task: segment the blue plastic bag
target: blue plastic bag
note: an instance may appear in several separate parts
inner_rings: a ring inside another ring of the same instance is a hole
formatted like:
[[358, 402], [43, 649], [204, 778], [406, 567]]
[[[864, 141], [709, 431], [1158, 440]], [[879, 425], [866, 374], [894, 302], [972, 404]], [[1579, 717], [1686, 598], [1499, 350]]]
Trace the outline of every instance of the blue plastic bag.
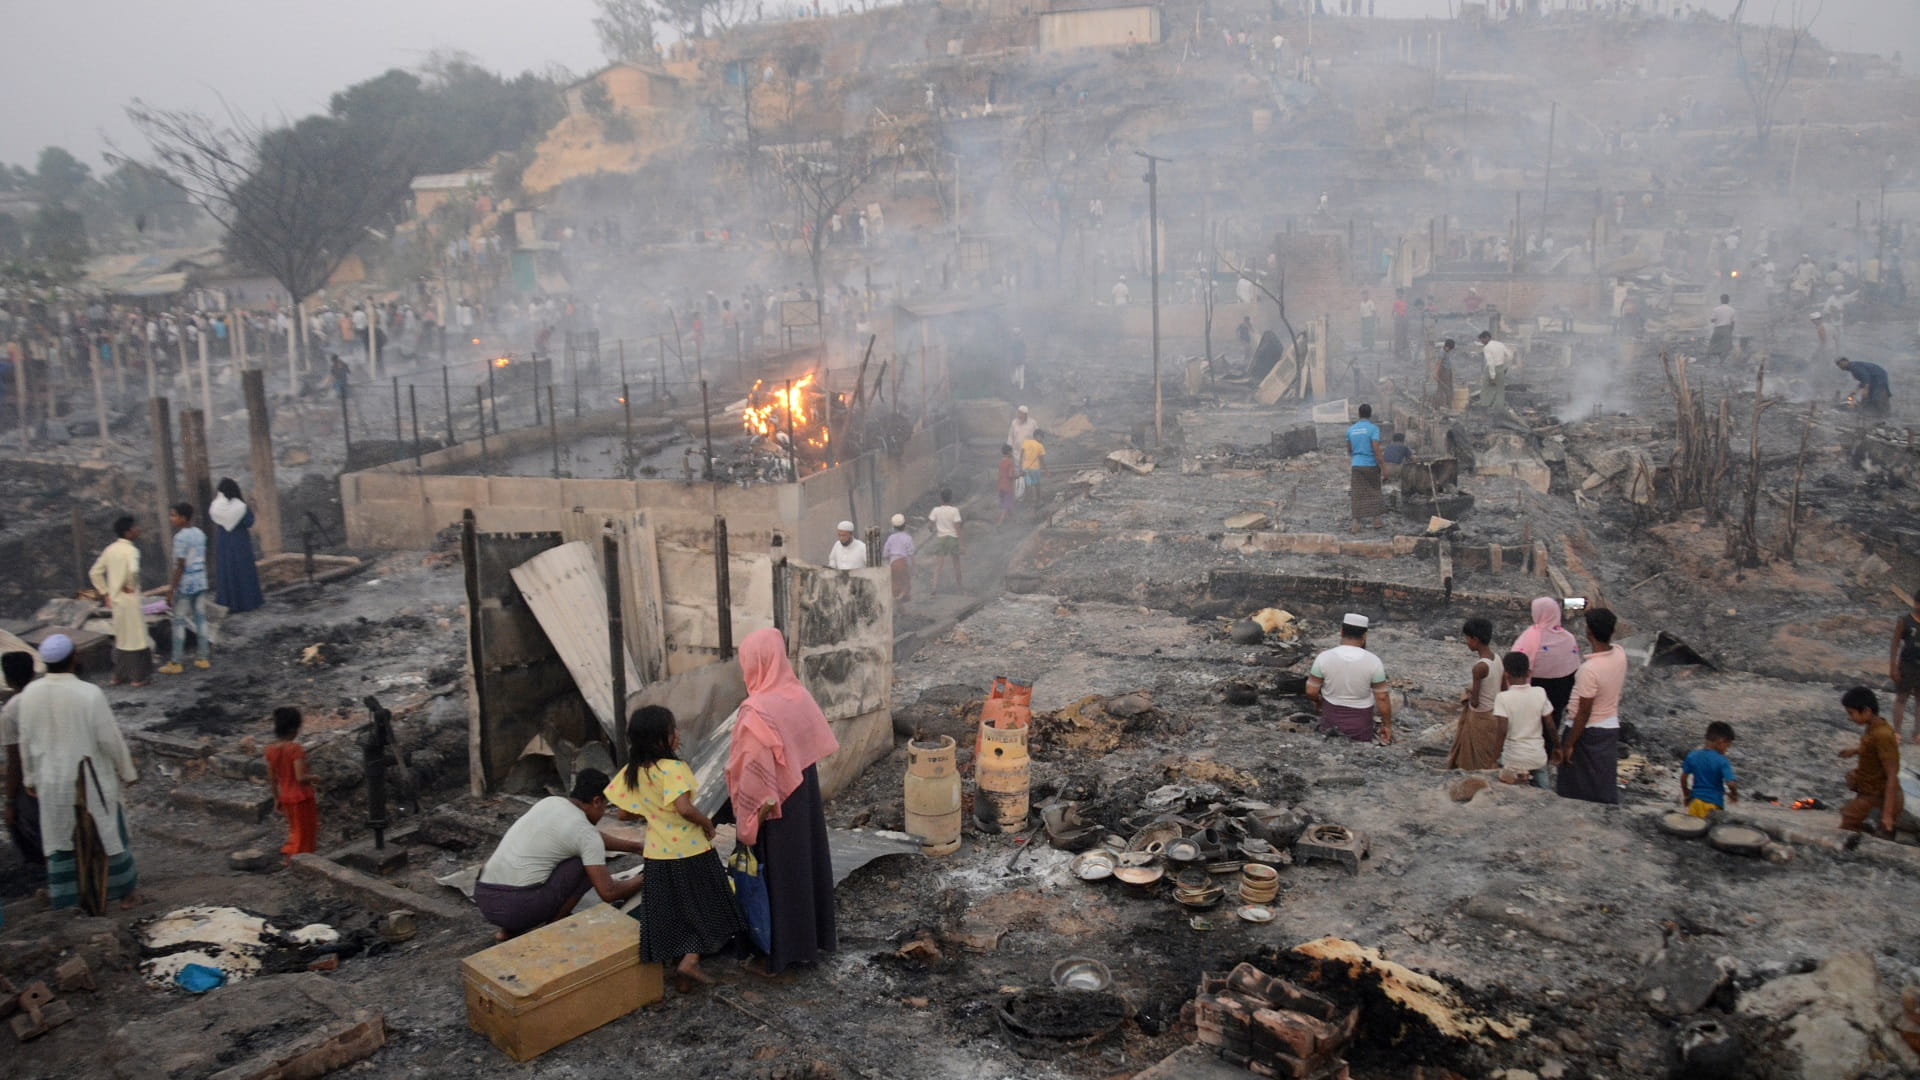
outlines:
[[221, 970], [205, 965], [194, 963], [184, 964], [173, 979], [179, 987], [193, 994], [200, 994], [224, 984], [227, 980], [226, 974]]
[[728, 863], [728, 870], [736, 901], [747, 926], [749, 939], [760, 954], [771, 954], [771, 919], [768, 895], [758, 862], [749, 847], [741, 844], [732, 854]]

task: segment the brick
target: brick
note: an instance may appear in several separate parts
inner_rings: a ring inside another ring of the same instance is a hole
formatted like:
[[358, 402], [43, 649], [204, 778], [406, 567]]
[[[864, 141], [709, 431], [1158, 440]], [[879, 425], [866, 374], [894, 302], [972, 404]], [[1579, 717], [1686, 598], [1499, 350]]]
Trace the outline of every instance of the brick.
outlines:
[[91, 971], [83, 957], [73, 956], [56, 966], [53, 977], [58, 988], [63, 992], [73, 992], [79, 990], [92, 991], [96, 989]]
[[213, 1074], [212, 1080], [309, 1080], [368, 1058], [385, 1045], [386, 1033], [383, 1014], [362, 1009], [349, 1020], [329, 1025], [240, 1064]]
[[331, 953], [308, 964], [306, 970], [312, 972], [334, 972], [341, 966], [338, 954]]

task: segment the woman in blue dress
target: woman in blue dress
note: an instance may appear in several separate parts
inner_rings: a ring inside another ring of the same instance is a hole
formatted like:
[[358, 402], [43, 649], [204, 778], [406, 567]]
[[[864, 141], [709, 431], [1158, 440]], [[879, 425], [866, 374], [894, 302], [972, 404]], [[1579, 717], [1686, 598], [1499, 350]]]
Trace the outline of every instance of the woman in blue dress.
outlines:
[[249, 611], [261, 607], [264, 601], [258, 576], [250, 531], [255, 519], [253, 512], [243, 499], [237, 483], [232, 478], [222, 478], [217, 487], [217, 494], [209, 509], [209, 516], [215, 524], [214, 561], [216, 603], [234, 613]]

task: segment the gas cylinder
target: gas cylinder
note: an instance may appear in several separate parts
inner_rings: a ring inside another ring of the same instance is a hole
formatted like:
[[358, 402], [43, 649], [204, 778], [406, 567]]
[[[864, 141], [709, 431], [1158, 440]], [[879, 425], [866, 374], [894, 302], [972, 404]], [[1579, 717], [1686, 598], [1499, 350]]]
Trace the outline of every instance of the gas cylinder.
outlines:
[[1029, 728], [1025, 726], [992, 727], [982, 724], [981, 731], [981, 751], [975, 762], [976, 785], [975, 816], [980, 827], [989, 832], [1017, 832], [1025, 829], [1029, 813], [1030, 761], [1027, 745]]
[[945, 856], [957, 850], [960, 841], [962, 818], [962, 789], [956, 763], [956, 744], [953, 738], [943, 735], [933, 739], [914, 739], [908, 743], [908, 763], [904, 784], [905, 832], [923, 841], [922, 853], [932, 856]]

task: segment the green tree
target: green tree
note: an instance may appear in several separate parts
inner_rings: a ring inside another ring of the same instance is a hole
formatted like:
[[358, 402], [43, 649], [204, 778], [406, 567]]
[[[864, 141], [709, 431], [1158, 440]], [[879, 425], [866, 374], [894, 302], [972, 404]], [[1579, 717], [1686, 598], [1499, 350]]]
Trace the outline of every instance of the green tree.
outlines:
[[9, 261], [19, 259], [24, 255], [26, 247], [26, 234], [17, 220], [9, 214], [0, 213], [0, 260]]
[[28, 238], [29, 252], [34, 259], [65, 271], [75, 271], [90, 253], [85, 222], [81, 214], [56, 203], [48, 203], [37, 211], [30, 226]]
[[64, 149], [56, 146], [48, 146], [40, 152], [34, 179], [34, 189], [42, 198], [55, 203], [68, 203], [81, 193], [91, 178], [91, 169]]

